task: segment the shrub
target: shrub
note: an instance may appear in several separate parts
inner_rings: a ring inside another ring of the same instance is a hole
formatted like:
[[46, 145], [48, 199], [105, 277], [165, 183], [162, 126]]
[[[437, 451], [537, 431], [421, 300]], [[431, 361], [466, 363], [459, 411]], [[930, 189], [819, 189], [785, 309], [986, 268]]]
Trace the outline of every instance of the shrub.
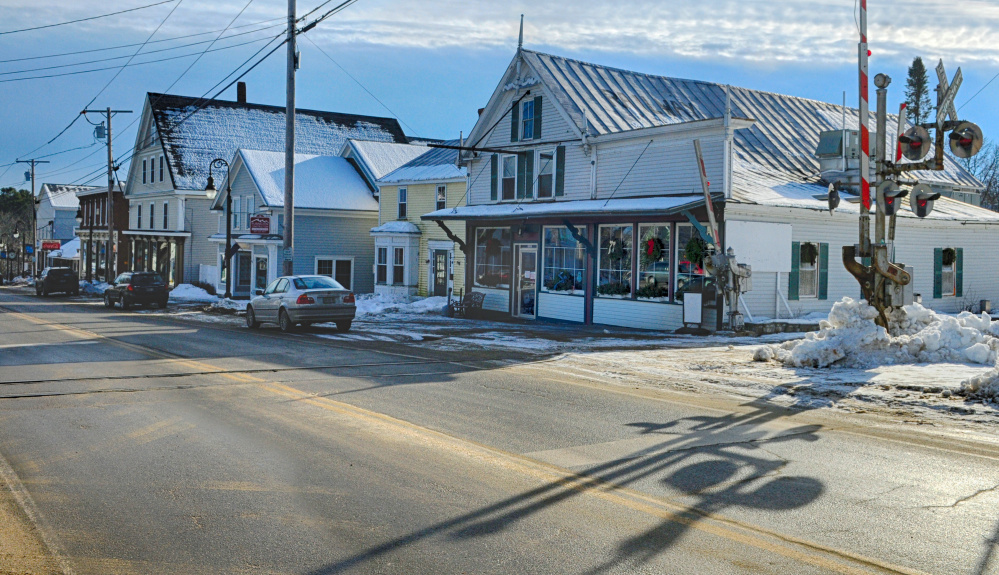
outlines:
[[191, 285], [201, 288], [211, 295], [217, 295], [215, 286], [206, 282], [196, 281], [190, 281]]

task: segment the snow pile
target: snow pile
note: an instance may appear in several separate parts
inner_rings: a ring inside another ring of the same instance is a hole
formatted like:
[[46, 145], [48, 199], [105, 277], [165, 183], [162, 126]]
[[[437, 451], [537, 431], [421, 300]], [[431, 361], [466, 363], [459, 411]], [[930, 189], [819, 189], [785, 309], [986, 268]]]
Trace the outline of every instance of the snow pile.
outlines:
[[96, 281], [89, 282], [85, 280], [80, 281], [80, 293], [91, 296], [103, 296], [106, 289], [111, 286], [108, 284], [100, 281]]
[[19, 276], [13, 278], [9, 283], [9, 285], [16, 286], [33, 286], [35, 282], [34, 283], [34, 278], [27, 276]]
[[380, 294], [364, 294], [356, 296], [356, 316], [395, 313], [414, 313], [418, 314], [438, 312], [447, 304], [447, 298], [442, 296], [417, 299], [413, 302], [407, 297], [403, 296]]
[[224, 315], [233, 315], [241, 311], [245, 311], [246, 307], [250, 300], [242, 300], [222, 299], [216, 298], [216, 301], [212, 302], [207, 311], [211, 313], [216, 313]]
[[995, 363], [999, 354], [999, 325], [993, 324], [988, 314], [976, 315], [966, 312], [953, 316], [939, 314], [918, 304], [906, 306], [889, 317], [891, 333], [873, 323], [878, 313], [864, 301], [845, 298], [834, 305], [827, 320], [820, 322], [820, 331], [807, 334], [805, 338], [759, 348], [753, 356], [756, 361], [775, 360], [793, 367], [826, 367], [835, 364], [856, 368], [869, 368], [885, 365], [909, 363], [965, 363], [988, 364]]
[[170, 301], [188, 303], [213, 303], [218, 301], [218, 297], [210, 294], [202, 288], [189, 284], [179, 284], [169, 292], [169, 297]]

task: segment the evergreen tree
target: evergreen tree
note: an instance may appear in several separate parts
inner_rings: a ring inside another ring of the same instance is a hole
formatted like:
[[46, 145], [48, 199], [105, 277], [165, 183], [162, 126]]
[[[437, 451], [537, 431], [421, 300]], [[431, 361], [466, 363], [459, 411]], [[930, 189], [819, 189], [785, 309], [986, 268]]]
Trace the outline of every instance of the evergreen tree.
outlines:
[[929, 83], [927, 71], [920, 56], [916, 57], [908, 69], [908, 75], [906, 87], [906, 99], [909, 123], [919, 124], [928, 120], [933, 107], [929, 94]]

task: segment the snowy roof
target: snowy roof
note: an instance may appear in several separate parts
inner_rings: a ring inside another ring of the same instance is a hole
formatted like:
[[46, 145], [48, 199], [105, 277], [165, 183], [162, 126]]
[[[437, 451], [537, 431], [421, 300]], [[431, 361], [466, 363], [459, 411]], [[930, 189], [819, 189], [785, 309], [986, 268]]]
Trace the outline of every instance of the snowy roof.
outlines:
[[[378, 183], [383, 184], [414, 181], [436, 181], [466, 178], [466, 168], [455, 166], [459, 150], [443, 148], [431, 148], [420, 155], [380, 179]], [[458, 139], [442, 142], [447, 145], [460, 145]]]
[[400, 221], [396, 220], [387, 222], [377, 227], [371, 229], [371, 234], [382, 233], [420, 234], [422, 234], [421, 230], [414, 224], [408, 221]]
[[426, 152], [428, 148], [424, 145], [404, 144], [385, 142], [366, 141], [352, 139], [346, 144], [352, 151], [355, 158], [363, 168], [367, 170], [372, 178], [372, 183], [394, 170]]
[[[321, 156], [306, 154], [295, 154], [295, 208], [378, 211], [378, 204], [365, 181], [355, 168], [344, 158], [336, 156]], [[273, 208], [284, 206], [284, 152], [277, 152], [240, 149], [237, 153], [259, 190], [265, 206]], [[218, 194], [215, 204], [220, 205], [223, 194]]]
[[[198, 105], [206, 103], [198, 98], [148, 93], [147, 98], [170, 168], [176, 189], [203, 190], [207, 181], [209, 163], [215, 158], [232, 158], [239, 148], [279, 152], [285, 149], [285, 107], [281, 107], [216, 100], [211, 100], [199, 110]], [[408, 141], [396, 119], [299, 109], [296, 113], [296, 152], [317, 155], [336, 154], [350, 138], [376, 141], [404, 143]]]
[[[709, 82], [665, 77], [618, 69], [523, 49], [521, 54], [581, 132], [587, 119], [590, 133], [594, 136], [724, 117], [726, 105], [726, 86]], [[821, 131], [842, 129], [844, 107], [819, 101], [732, 86], [730, 90], [732, 117], [757, 120], [753, 126], [735, 131], [734, 157], [744, 166], [755, 165], [771, 171], [792, 174], [797, 180], [818, 181], [819, 164], [814, 155]], [[912, 176], [925, 183], [945, 183], [974, 188], [983, 188], [982, 184], [955, 161], [945, 155], [945, 171], [912, 172]], [[859, 123], [859, 111], [846, 107], [846, 126], [856, 128]], [[889, 116], [888, 134], [896, 134], [897, 116]], [[876, 125], [872, 113], [870, 126]]]
[[646, 214], [654, 212], [660, 215], [666, 215], [705, 204], [703, 193], [678, 196], [664, 196], [644, 198], [629, 198], [602, 200], [584, 200], [545, 202], [486, 204], [442, 209], [423, 215], [421, 219], [428, 220], [509, 219], [514, 218], [524, 220], [535, 218], [559, 217], [586, 214], [614, 215], [621, 214]]
[[56, 208], [76, 209], [79, 205], [77, 192], [82, 191], [106, 190], [106, 187], [83, 186], [43, 183], [39, 192], [39, 199], [42, 200], [47, 196], [52, 206]]

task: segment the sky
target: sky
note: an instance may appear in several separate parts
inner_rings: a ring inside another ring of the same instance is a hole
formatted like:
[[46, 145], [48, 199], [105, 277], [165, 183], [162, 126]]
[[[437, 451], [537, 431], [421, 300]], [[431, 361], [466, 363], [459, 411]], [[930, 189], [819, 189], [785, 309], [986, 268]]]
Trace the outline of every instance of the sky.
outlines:
[[[448, 139], [469, 132], [516, 51], [520, 14], [525, 15], [524, 46], [531, 49], [647, 73], [717, 82], [832, 102], [858, 105], [857, 55], [858, 29], [855, 0], [815, 1], [795, 0], [576, 0], [553, 2], [474, 0], [358, 0], [298, 38], [303, 61], [297, 76], [297, 107], [398, 118], [407, 134]], [[55, 139], [91, 100], [90, 107], [132, 110], [113, 119], [115, 157], [124, 156], [134, 143], [137, 120], [147, 91], [200, 96], [282, 31], [287, 0], [0, 0], [0, 187], [23, 185], [25, 165], [11, 165], [17, 159], [45, 156], [50, 163], [37, 167], [36, 182], [106, 184], [106, 149], [94, 140], [93, 127], [81, 118]], [[907, 67], [915, 56], [923, 57], [935, 86], [934, 65], [942, 57], [951, 78], [960, 66], [965, 79], [956, 99], [960, 117], [980, 124], [987, 138], [999, 131], [999, 78], [989, 84], [999, 73], [999, 0], [870, 0], [868, 16], [872, 75], [881, 72], [893, 77], [888, 96], [890, 112], [903, 100]], [[285, 51], [283, 47], [245, 76], [250, 102], [283, 106], [285, 94]], [[156, 4], [161, 4], [105, 18], [23, 32], [14, 31]], [[298, 15], [306, 14], [325, 0], [298, 0]], [[195, 58], [229, 25], [229, 30], [199, 60]], [[314, 18], [343, 0], [334, 0], [310, 16]], [[219, 97], [235, 100], [235, 87]], [[91, 52], [59, 57], [46, 56], [87, 50]], [[96, 68], [111, 69], [67, 75]]]

